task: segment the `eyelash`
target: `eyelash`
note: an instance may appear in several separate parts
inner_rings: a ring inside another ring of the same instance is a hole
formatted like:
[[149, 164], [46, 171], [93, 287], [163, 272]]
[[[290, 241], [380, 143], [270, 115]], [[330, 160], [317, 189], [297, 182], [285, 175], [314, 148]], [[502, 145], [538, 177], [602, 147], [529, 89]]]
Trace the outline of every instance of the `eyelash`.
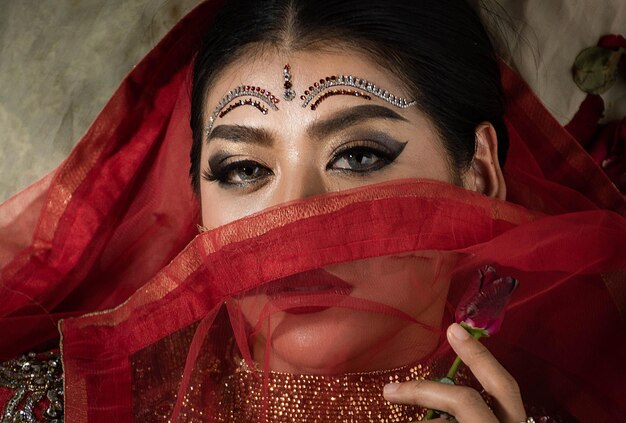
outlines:
[[[357, 142], [353, 142], [342, 145], [338, 151], [334, 153], [330, 162], [325, 169], [354, 175], [357, 176], [364, 176], [372, 172], [379, 170], [383, 168], [395, 160], [399, 154], [395, 154], [389, 150], [389, 149], [377, 142], [371, 141], [361, 141]], [[331, 165], [336, 163], [339, 159], [348, 154], [355, 154], [358, 153], [370, 153], [376, 155], [379, 159], [377, 163], [363, 170], [339, 169], [332, 169]]]
[[225, 165], [221, 165], [215, 170], [208, 171], [208, 169], [203, 171], [202, 175], [205, 180], [212, 182], [216, 182], [222, 186], [227, 187], [244, 187], [255, 183], [258, 181], [244, 182], [233, 182], [229, 181], [229, 177], [230, 173], [236, 170], [245, 168], [246, 167], [260, 168], [268, 170], [270, 175], [274, 174], [266, 167], [255, 161], [251, 160], [240, 160]]
[[[327, 170], [338, 172], [355, 176], [365, 176], [371, 173], [384, 168], [395, 160], [400, 152], [396, 154], [384, 146], [377, 142], [371, 141], [360, 141], [358, 142], [353, 142], [342, 145], [338, 151], [334, 153], [329, 163], [326, 167]], [[273, 175], [273, 171], [253, 160], [241, 160], [224, 165], [220, 165], [217, 169], [205, 170], [202, 173], [202, 177], [206, 180], [212, 182], [216, 182], [221, 186], [225, 188], [243, 188], [260, 183], [264, 177]], [[378, 160], [372, 165], [365, 169], [360, 170], [339, 168], [333, 170], [332, 166], [349, 154], [372, 154], [376, 156]], [[230, 179], [231, 172], [241, 170], [246, 167], [249, 167], [267, 170], [263, 178], [246, 182], [232, 182]]]

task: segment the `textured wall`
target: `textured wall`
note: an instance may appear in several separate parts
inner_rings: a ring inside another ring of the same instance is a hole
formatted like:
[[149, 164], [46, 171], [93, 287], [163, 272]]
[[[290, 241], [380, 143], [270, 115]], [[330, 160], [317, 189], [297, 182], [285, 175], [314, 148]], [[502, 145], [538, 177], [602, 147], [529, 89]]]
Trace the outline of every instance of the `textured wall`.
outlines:
[[35, 181], [56, 167], [65, 158], [133, 65], [141, 59], [176, 22], [197, 4], [199, 0], [0, 0], [0, 201]]
[[[595, 46], [601, 36], [609, 33], [626, 35], [626, 0], [497, 0], [504, 10], [503, 15], [510, 17], [515, 30], [508, 33], [509, 44], [516, 67], [554, 116], [563, 124], [567, 123], [573, 116], [586, 94], [579, 90], [572, 79], [571, 72], [572, 65], [579, 52], [588, 47]], [[611, 120], [626, 115], [626, 82], [622, 79], [603, 96], [606, 104], [606, 117]]]
[[[179, 19], [200, 0], [0, 0], [0, 201], [40, 178], [58, 165], [85, 131], [125, 75], [167, 31]], [[570, 67], [576, 55], [582, 48], [596, 44], [599, 35], [611, 32], [623, 34], [626, 29], [626, 0], [499, 0], [504, 8], [500, 15], [509, 15], [515, 29], [508, 34], [509, 45], [513, 50], [513, 58], [521, 72], [556, 117], [563, 123], [569, 120], [584, 97], [571, 80]], [[626, 90], [623, 85], [612, 89], [608, 94], [609, 115], [622, 116], [626, 110]]]

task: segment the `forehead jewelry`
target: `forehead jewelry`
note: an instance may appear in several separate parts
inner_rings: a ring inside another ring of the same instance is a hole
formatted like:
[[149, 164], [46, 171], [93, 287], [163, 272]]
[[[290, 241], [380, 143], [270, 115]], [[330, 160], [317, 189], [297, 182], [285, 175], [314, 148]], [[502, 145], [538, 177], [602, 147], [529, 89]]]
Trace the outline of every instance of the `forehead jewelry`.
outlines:
[[[329, 89], [339, 86], [351, 87], [362, 90], [395, 106], [401, 108], [408, 108], [418, 103], [414, 100], [410, 100], [396, 96], [370, 82], [370, 81], [350, 75], [333, 75], [320, 80], [308, 88], [300, 98], [303, 102], [301, 107], [305, 108], [319, 95]], [[354, 95], [352, 90], [342, 90], [345, 92], [339, 92], [331, 95]], [[311, 105], [311, 109], [314, 110], [320, 104], [316, 102]]]
[[371, 100], [371, 96], [365, 93], [360, 92], [355, 90], [337, 89], [328, 89], [313, 102], [310, 106], [311, 110], [316, 110], [319, 104], [329, 97], [337, 95], [349, 95], [362, 98], [366, 100]]
[[263, 101], [271, 110], [278, 111], [277, 104], [281, 101], [269, 91], [258, 87], [246, 85], [242, 85], [233, 89], [226, 94], [217, 105], [209, 118], [204, 131], [206, 136], [208, 136], [213, 126], [215, 121], [218, 117], [222, 117], [229, 112], [238, 107], [245, 105], [249, 105], [255, 107], [264, 114], [267, 114], [268, 108], [262, 105], [259, 101], [255, 101], [251, 99], [241, 100], [231, 105], [226, 110], [222, 110], [235, 99], [241, 97], [255, 97]]
[[283, 71], [284, 85], [284, 89], [283, 98], [287, 101], [291, 101], [295, 98], [296, 94], [292, 87], [292, 76], [290, 72], [290, 64], [285, 64]]
[[241, 106], [246, 105], [250, 105], [256, 108], [260, 111], [265, 115], [268, 113], [268, 108], [262, 105], [259, 101], [250, 98], [246, 99], [240, 99], [240, 100], [230, 104], [230, 105], [218, 113], [218, 117], [224, 117], [228, 113], [234, 109]]

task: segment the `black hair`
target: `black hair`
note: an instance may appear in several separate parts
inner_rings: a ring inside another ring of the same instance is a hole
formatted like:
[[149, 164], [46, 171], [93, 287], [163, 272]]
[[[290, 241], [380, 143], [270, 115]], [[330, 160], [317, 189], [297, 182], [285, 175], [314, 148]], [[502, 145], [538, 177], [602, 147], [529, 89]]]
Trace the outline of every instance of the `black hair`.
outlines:
[[269, 46], [295, 51], [321, 47], [348, 47], [366, 55], [370, 59], [390, 70], [404, 83], [419, 107], [432, 121], [445, 147], [452, 168], [461, 171], [468, 168], [475, 154], [475, 129], [480, 122], [487, 121], [494, 125], [498, 138], [499, 163], [503, 166], [508, 148], [508, 136], [504, 122], [504, 99], [497, 56], [487, 33], [474, 9], [464, 0], [227, 0], [210, 27], [195, 59], [192, 90], [191, 123], [193, 139], [190, 174], [194, 191], [199, 192], [200, 159], [203, 137], [206, 93], [223, 69], [254, 47]]

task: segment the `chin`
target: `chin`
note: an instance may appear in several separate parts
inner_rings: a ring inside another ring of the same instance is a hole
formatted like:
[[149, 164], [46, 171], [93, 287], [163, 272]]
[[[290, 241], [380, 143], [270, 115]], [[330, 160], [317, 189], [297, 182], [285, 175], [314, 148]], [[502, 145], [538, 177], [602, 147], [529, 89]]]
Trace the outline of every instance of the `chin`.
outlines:
[[[310, 313], [292, 314], [283, 312], [277, 322], [271, 324], [271, 338], [270, 369], [274, 371], [302, 374], [335, 374], [385, 369], [397, 367], [413, 362], [414, 349], [410, 355], [392, 353], [400, 349], [405, 349], [401, 340], [406, 340], [407, 323], [384, 316], [348, 309], [335, 307], [321, 311]], [[254, 356], [261, 363], [265, 347], [265, 334], [260, 334]], [[416, 325], [410, 325], [414, 330]]]

